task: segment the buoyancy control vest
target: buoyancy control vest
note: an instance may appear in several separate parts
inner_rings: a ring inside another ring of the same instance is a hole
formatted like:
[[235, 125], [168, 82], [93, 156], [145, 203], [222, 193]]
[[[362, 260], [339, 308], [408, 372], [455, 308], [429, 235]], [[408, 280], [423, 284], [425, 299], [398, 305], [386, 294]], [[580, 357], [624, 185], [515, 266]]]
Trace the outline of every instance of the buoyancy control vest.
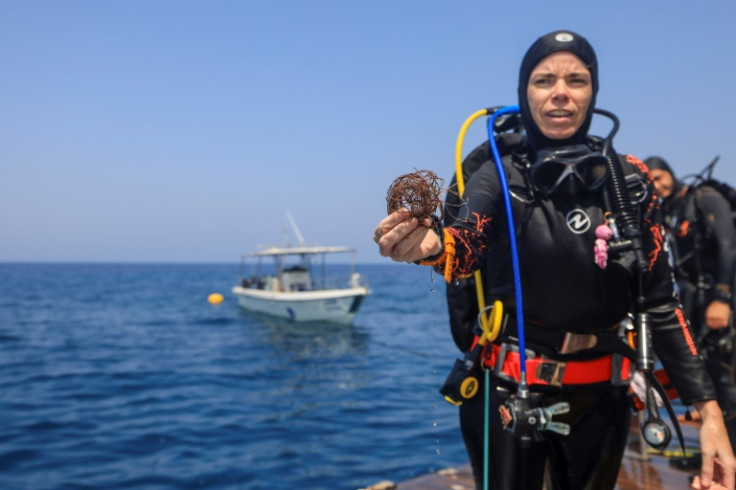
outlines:
[[[605, 271], [593, 266], [592, 247], [596, 225], [605, 223], [604, 213], [609, 207], [606, 190], [569, 197], [555, 196], [553, 201], [536, 194], [528, 181], [529, 162], [519, 133], [505, 133], [497, 136], [511, 195], [517, 238], [531, 232], [536, 236], [534, 240], [520, 240], [519, 250], [523, 257], [522, 263], [528, 274], [540, 275], [541, 280], [524, 284], [525, 310], [545, 313], [544, 319], [531, 317], [530, 322], [541, 321], [553, 328], [563, 328], [569, 331], [585, 331], [609, 328], [612, 324], [611, 318], [621, 319], [626, 315], [630, 297], [623, 301], [607, 301], [602, 299], [629, 294], [628, 284], [630, 273], [625, 267], [612, 267]], [[447, 283], [446, 292], [452, 336], [460, 351], [467, 351], [477, 331], [478, 310], [474, 277]], [[496, 299], [501, 299], [508, 310], [513, 306], [513, 275], [510, 267], [508, 237], [501, 230], [494, 239], [494, 252], [486, 254], [482, 270], [486, 304], [491, 304]], [[483, 165], [494, 165], [486, 142], [473, 150], [466, 158], [463, 164], [464, 177], [468, 180], [477, 172], [492, 171]], [[644, 179], [632, 166], [623, 164], [633, 201], [640, 201], [646, 193]], [[565, 284], [590, 284], [590, 289], [600, 301], [582, 301], [567, 292]], [[458, 214], [454, 211], [461, 201], [451, 186], [446, 198], [446, 225]], [[543, 277], [554, 262], [567, 264], [564, 277]], [[557, 244], [551, 256], [548, 248], [544, 254], [536, 254], [534, 248], [541, 239]], [[586, 143], [594, 150], [600, 150], [601, 139], [589, 136]], [[566, 315], [574, 310], [577, 317], [586, 319], [578, 325]], [[535, 290], [535, 285], [540, 286], [558, 283], [562, 288]], [[495, 228], [506, 231], [505, 217], [499, 216], [501, 221]]]

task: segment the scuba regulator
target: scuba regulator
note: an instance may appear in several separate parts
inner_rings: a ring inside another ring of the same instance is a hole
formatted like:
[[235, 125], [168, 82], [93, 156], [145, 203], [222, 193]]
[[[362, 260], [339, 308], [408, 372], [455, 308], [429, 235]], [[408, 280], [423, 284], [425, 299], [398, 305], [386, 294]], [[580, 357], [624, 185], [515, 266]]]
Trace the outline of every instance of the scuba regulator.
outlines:
[[609, 118], [613, 124], [613, 128], [603, 142], [602, 154], [607, 159], [610, 175], [606, 186], [611, 200], [612, 214], [608, 221], [613, 236], [609, 242], [610, 250], [618, 254], [617, 262], [634, 275], [637, 282], [637, 295], [635, 303], [635, 318], [637, 362], [637, 370], [643, 373], [645, 381], [645, 403], [648, 416], [641, 426], [642, 435], [647, 443], [655, 449], [665, 449], [671, 441], [671, 431], [659, 414], [656, 401], [655, 392], [659, 394], [676, 431], [684, 455], [685, 453], [684, 438], [675, 414], [666, 392], [654, 374], [655, 363], [653, 350], [649, 315], [644, 311], [643, 280], [648, 268], [648, 262], [643, 246], [642, 237], [633, 203], [617, 155], [612, 146], [612, 141], [619, 128], [619, 119], [612, 113], [598, 108], [593, 111]]

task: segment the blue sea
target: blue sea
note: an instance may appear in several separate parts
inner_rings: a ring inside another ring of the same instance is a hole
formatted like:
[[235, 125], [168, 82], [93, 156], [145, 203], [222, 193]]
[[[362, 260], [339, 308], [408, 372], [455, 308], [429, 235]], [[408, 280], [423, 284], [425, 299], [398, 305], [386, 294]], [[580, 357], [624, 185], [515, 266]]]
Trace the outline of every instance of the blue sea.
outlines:
[[[387, 264], [358, 266], [358, 271], [368, 278], [373, 293], [365, 300], [351, 327], [317, 323], [299, 324], [241, 311], [229, 290], [238, 280], [238, 265], [104, 264], [0, 264], [0, 489], [357, 489], [387, 479], [400, 482], [444, 467], [467, 463], [455, 409], [437, 393], [457, 355], [448, 327], [442, 279], [425, 267]], [[224, 303], [212, 306], [206, 298], [215, 291], [225, 295]]]

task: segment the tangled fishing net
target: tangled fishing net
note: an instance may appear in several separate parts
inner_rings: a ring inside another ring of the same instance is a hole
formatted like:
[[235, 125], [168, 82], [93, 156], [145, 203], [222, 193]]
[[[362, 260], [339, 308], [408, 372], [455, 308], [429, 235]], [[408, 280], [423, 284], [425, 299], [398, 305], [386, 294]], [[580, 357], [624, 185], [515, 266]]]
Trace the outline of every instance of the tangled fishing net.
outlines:
[[441, 198], [442, 187], [444, 180], [438, 177], [434, 172], [427, 170], [418, 170], [412, 173], [402, 175], [396, 178], [389, 187], [386, 198], [387, 204], [387, 213], [390, 214], [402, 208], [407, 208], [412, 216], [417, 218], [421, 224], [426, 219], [431, 219], [434, 215], [440, 222], [443, 217], [443, 202]]

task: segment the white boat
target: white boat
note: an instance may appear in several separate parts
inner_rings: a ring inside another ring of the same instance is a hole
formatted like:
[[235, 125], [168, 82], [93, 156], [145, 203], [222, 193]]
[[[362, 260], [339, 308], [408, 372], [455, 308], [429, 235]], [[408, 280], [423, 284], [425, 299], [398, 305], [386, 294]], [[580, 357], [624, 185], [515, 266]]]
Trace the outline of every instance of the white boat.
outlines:
[[[289, 215], [292, 225], [301, 245], [274, 246], [242, 255], [240, 283], [231, 289], [237, 298], [240, 306], [246, 309], [288, 319], [295, 322], [326, 321], [350, 325], [364, 298], [371, 293], [366, 278], [355, 271], [355, 249], [348, 247], [322, 246], [306, 246], [294, 222]], [[349, 257], [349, 264], [331, 263], [329, 274], [327, 257]], [[336, 269], [345, 268], [345, 273], [341, 276], [335, 274]], [[255, 272], [246, 277], [244, 273], [248, 266]], [[320, 271], [314, 271], [318, 265]]]

